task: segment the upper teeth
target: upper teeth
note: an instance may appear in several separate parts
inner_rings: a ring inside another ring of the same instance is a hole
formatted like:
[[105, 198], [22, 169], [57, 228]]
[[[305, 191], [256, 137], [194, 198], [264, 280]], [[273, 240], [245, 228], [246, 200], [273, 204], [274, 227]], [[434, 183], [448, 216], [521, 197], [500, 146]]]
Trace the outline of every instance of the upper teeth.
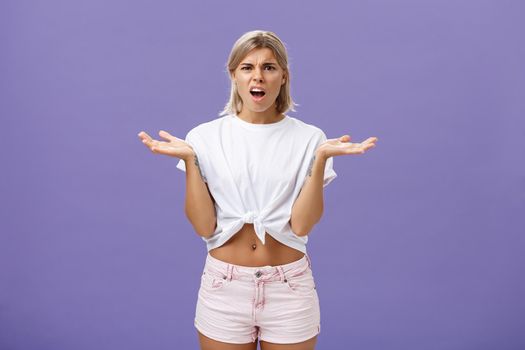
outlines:
[[251, 91], [255, 91], [262, 92], [263, 90], [256, 88], [252, 88]]

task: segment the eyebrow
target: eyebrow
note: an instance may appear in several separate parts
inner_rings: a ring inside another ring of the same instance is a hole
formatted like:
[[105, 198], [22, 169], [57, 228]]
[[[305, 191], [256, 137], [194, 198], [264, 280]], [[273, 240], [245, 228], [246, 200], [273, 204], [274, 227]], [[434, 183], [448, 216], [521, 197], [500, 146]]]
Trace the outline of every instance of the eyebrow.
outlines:
[[[264, 62], [263, 65], [275, 65], [278, 63], [272, 62]], [[241, 63], [241, 65], [253, 65], [250, 63]]]

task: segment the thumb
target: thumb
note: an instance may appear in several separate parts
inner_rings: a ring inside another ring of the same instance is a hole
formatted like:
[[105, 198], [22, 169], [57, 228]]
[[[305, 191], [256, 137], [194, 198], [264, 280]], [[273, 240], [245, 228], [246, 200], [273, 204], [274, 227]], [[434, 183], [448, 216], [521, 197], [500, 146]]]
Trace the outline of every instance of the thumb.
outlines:
[[347, 142], [351, 140], [349, 139], [351, 139], [349, 135], [346, 134], [342, 136], [338, 139], [343, 142]]
[[159, 136], [160, 136], [168, 140], [172, 141], [176, 139], [177, 138], [173, 136], [166, 131], [162, 130], [159, 131]]

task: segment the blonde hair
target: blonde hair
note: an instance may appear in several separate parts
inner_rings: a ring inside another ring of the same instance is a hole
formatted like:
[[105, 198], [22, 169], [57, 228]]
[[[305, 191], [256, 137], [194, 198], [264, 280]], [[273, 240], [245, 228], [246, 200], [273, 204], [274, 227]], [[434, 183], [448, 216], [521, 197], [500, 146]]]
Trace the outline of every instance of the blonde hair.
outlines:
[[273, 32], [260, 30], [256, 30], [244, 33], [234, 44], [229, 56], [226, 66], [227, 72], [231, 82], [230, 97], [220, 115], [232, 114], [236, 114], [240, 113], [243, 103], [236, 86], [232, 78], [232, 74], [236, 69], [244, 57], [252, 50], [256, 48], [267, 48], [271, 49], [279, 65], [284, 71], [286, 77], [285, 82], [281, 87], [279, 94], [276, 99], [276, 109], [278, 113], [285, 113], [290, 110], [295, 112], [294, 106], [299, 106], [292, 99], [290, 93], [290, 72], [287, 53], [284, 43]]

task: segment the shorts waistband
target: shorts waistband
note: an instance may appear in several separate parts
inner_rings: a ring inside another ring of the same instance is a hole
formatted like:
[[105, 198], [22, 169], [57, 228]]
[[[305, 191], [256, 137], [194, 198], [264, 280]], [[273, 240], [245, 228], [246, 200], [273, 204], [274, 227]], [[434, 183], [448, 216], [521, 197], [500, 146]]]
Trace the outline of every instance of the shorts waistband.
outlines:
[[309, 269], [311, 269], [311, 260], [307, 253], [300, 259], [287, 264], [271, 266], [271, 265], [252, 267], [232, 264], [215, 258], [208, 253], [206, 260], [205, 271], [219, 277], [226, 279], [273, 281], [278, 280], [286, 280], [286, 276], [296, 276], [304, 273]]

